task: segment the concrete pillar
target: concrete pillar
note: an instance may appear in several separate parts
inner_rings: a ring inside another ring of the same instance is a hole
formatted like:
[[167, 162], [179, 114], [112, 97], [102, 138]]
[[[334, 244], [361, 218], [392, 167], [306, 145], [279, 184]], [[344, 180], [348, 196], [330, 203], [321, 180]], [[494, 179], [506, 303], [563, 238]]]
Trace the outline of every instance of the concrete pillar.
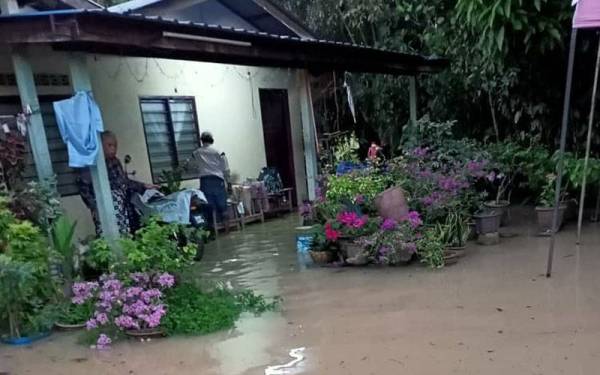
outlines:
[[0, 0], [0, 10], [2, 15], [6, 15], [13, 14], [18, 12], [19, 8], [17, 1], [18, 0]]
[[300, 98], [301, 112], [303, 133], [304, 145], [304, 152], [306, 167], [306, 172], [308, 192], [308, 198], [312, 201], [316, 199], [316, 192], [318, 172], [317, 138], [315, 121], [309, 73], [306, 71], [301, 71], [299, 80]]
[[[104, 153], [100, 146], [98, 154], [96, 165], [90, 167], [92, 182], [94, 190], [99, 217], [104, 237], [110, 240], [114, 240], [120, 237], [111, 190], [110, 183], [107, 172]], [[71, 54], [69, 57], [69, 67], [73, 89], [75, 92], [86, 91], [92, 92], [92, 86], [87, 66], [86, 54]], [[101, 144], [101, 135], [97, 133], [98, 142]]]
[[44, 126], [39, 102], [32, 69], [24, 51], [12, 51], [12, 61], [21, 102], [23, 108], [31, 110], [29, 121], [28, 135], [33, 157], [35, 164], [38, 177], [41, 180], [52, 177], [54, 174]]

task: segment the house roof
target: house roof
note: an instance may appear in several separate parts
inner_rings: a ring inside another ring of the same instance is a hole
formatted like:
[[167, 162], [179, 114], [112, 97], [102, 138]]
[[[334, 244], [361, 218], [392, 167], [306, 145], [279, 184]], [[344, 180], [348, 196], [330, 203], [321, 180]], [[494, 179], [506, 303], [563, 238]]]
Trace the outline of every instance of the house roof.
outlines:
[[7, 44], [48, 44], [58, 50], [77, 51], [118, 55], [204, 61], [243, 65], [298, 68], [321, 72], [333, 70], [413, 75], [420, 73], [437, 72], [446, 68], [449, 63], [447, 59], [402, 53], [342, 42], [285, 36], [250, 30], [146, 16], [138, 14], [122, 14], [98, 10], [67, 10], [6, 16], [0, 17], [0, 33]]
[[181, 21], [215, 23], [230, 27], [238, 27], [282, 35], [305, 37], [315, 36], [291, 14], [269, 0], [131, 0], [108, 8], [110, 12], [125, 13], [137, 13], [149, 16], [156, 16], [176, 18]]

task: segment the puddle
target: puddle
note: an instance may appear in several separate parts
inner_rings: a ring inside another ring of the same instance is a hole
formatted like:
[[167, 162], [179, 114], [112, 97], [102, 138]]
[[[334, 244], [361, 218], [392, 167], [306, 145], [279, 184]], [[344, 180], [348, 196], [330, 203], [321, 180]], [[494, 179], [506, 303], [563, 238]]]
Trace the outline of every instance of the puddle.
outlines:
[[[191, 273], [200, 279], [234, 288], [251, 288], [268, 297], [283, 297], [282, 311], [260, 316], [244, 315], [234, 329], [207, 336], [170, 338], [143, 343], [126, 341], [115, 345], [109, 352], [97, 353], [77, 344], [77, 333], [54, 334], [51, 341], [41, 342], [29, 348], [0, 347], [0, 373], [60, 375], [67, 374], [103, 375], [140, 374], [215, 375], [265, 375], [267, 369], [285, 374], [328, 375], [364, 374], [479, 374], [494, 375], [536, 373], [547, 375], [572, 374], [595, 374], [600, 363], [597, 345], [600, 338], [598, 289], [600, 285], [600, 224], [588, 224], [584, 229], [585, 246], [575, 249], [575, 232], [568, 225], [557, 238], [555, 272], [552, 279], [536, 276], [545, 271], [547, 239], [535, 237], [534, 212], [529, 223], [518, 222], [508, 229], [520, 236], [502, 239], [501, 245], [490, 247], [469, 246], [465, 257], [451, 268], [433, 271], [417, 266], [386, 268], [324, 268], [302, 266], [296, 251], [295, 231], [298, 217], [247, 226], [245, 231], [221, 237], [207, 247], [204, 259]], [[289, 348], [307, 350], [293, 353], [304, 357], [287, 356]]]

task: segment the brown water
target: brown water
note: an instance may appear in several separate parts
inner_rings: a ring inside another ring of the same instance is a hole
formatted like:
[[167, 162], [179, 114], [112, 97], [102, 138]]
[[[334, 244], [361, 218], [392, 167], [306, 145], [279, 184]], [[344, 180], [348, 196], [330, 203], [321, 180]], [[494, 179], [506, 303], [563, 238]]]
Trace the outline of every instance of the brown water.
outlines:
[[559, 237], [553, 279], [544, 278], [548, 239], [533, 236], [535, 229], [522, 223], [511, 228], [519, 236], [503, 239], [502, 245], [490, 247], [469, 246], [468, 255], [456, 265], [435, 272], [417, 265], [395, 268], [301, 268], [296, 258], [293, 228], [297, 220], [291, 218], [249, 227], [243, 233], [235, 233], [212, 244], [196, 273], [206, 279], [231, 283], [235, 287], [248, 287], [270, 296], [278, 295], [284, 298], [282, 311], [257, 317], [245, 316], [232, 331], [202, 337], [161, 339], [143, 343], [133, 341], [118, 343], [110, 351], [98, 352], [76, 345], [74, 334], [57, 334], [31, 347], [19, 348], [0, 346], [0, 373], [21, 374], [264, 374], [267, 366], [291, 362], [288, 352], [292, 348], [306, 347], [305, 360], [284, 374], [437, 374], [597, 374], [600, 360], [600, 233], [596, 224], [587, 225], [584, 232], [585, 245], [576, 248], [573, 227], [567, 227]]

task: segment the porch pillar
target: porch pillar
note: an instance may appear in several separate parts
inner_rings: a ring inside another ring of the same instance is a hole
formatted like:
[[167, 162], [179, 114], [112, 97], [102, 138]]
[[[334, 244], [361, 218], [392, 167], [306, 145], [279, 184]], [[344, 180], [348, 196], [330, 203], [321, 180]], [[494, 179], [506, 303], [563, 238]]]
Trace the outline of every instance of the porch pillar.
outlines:
[[38, 178], [43, 180], [54, 176], [51, 159], [44, 126], [33, 73], [32, 68], [23, 50], [12, 50], [12, 61], [20, 98], [23, 109], [29, 108], [31, 112], [29, 120], [28, 136]]
[[410, 110], [410, 120], [412, 128], [416, 130], [417, 122], [417, 87], [416, 76], [409, 76], [409, 88]]
[[3, 16], [4, 15], [13, 14], [18, 12], [19, 8], [17, 1], [18, 0], [0, 0], [0, 10]]
[[310, 82], [310, 77], [308, 71], [301, 71], [299, 80], [300, 98], [301, 111], [304, 146], [304, 152], [306, 167], [306, 172], [308, 192], [308, 199], [312, 201], [316, 199], [317, 176], [318, 176], [317, 140], [316, 129]]
[[[96, 165], [90, 167], [91, 177], [95, 195], [98, 212], [104, 238], [111, 240], [119, 239], [119, 233], [109, 179], [107, 172], [103, 148], [99, 147]], [[87, 66], [86, 55], [77, 53], [69, 55], [69, 67], [73, 89], [76, 92], [85, 91], [92, 92], [92, 86]], [[101, 136], [98, 132], [97, 139], [101, 145]]]

